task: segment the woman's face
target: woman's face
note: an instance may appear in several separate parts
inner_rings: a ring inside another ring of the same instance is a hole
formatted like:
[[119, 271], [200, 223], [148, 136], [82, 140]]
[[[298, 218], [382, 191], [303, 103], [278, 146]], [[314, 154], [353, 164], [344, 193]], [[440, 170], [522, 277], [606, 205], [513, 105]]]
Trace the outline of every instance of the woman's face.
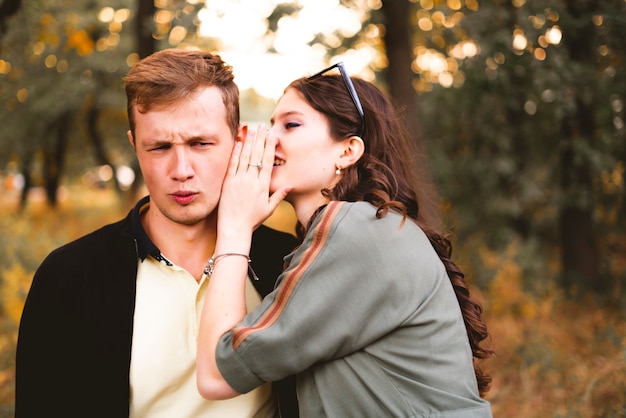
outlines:
[[297, 90], [289, 88], [279, 101], [272, 116], [270, 134], [277, 139], [274, 166], [269, 191], [274, 192], [280, 186], [291, 185], [293, 189], [286, 199], [294, 206], [299, 219], [301, 213], [309, 216], [321, 205], [327, 202], [321, 193], [321, 189], [330, 188], [339, 180], [339, 176], [335, 173], [340, 158], [344, 151], [344, 142], [331, 140], [328, 121], [325, 116], [311, 107]]

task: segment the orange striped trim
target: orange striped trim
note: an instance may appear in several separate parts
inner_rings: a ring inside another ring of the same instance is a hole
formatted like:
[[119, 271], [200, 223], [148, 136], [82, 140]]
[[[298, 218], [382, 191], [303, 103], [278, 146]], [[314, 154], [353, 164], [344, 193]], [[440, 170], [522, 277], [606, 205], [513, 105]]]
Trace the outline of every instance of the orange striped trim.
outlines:
[[274, 301], [257, 321], [254, 326], [236, 328], [233, 332], [233, 347], [235, 350], [249, 337], [253, 334], [265, 330], [274, 324], [283, 312], [296, 286], [304, 273], [314, 261], [324, 246], [329, 234], [330, 228], [343, 203], [344, 202], [334, 201], [329, 203], [323, 213], [323, 217], [317, 227], [311, 245], [306, 251], [299, 265], [290, 273], [284, 278], [279, 291]]

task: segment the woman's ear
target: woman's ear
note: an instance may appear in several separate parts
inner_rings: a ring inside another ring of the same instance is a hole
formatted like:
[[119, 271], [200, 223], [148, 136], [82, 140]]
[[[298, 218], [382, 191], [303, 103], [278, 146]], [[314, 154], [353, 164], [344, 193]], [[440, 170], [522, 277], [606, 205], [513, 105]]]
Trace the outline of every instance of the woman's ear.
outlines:
[[337, 161], [336, 166], [344, 169], [355, 164], [363, 155], [365, 150], [365, 146], [363, 140], [358, 136], [351, 136], [345, 140], [344, 145], [344, 151]]

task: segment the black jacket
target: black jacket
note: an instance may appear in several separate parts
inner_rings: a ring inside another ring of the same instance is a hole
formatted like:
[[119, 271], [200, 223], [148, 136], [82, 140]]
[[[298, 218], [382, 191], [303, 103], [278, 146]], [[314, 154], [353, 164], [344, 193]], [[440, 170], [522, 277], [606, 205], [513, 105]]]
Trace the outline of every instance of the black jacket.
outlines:
[[[125, 219], [102, 228], [55, 250], [46, 258], [36, 272], [23, 312], [19, 331], [16, 359], [16, 391], [15, 418], [46, 417], [107, 418], [128, 417], [130, 393], [129, 377], [138, 256], [135, 239], [132, 232], [131, 211]], [[252, 265], [260, 280], [253, 283], [263, 297], [273, 289], [275, 280], [282, 270], [282, 257], [295, 248], [294, 236], [262, 226], [253, 235], [251, 254]], [[281, 408], [283, 418], [296, 415], [295, 384], [282, 382], [281, 389]]]

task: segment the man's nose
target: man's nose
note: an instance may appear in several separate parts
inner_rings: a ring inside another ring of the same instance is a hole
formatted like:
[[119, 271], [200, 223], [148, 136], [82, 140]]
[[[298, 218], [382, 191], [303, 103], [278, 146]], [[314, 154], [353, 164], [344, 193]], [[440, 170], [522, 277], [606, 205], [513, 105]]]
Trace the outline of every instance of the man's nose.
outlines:
[[173, 178], [183, 181], [193, 176], [194, 173], [192, 161], [190, 154], [190, 150], [184, 146], [175, 146], [173, 154], [173, 163], [172, 174]]

